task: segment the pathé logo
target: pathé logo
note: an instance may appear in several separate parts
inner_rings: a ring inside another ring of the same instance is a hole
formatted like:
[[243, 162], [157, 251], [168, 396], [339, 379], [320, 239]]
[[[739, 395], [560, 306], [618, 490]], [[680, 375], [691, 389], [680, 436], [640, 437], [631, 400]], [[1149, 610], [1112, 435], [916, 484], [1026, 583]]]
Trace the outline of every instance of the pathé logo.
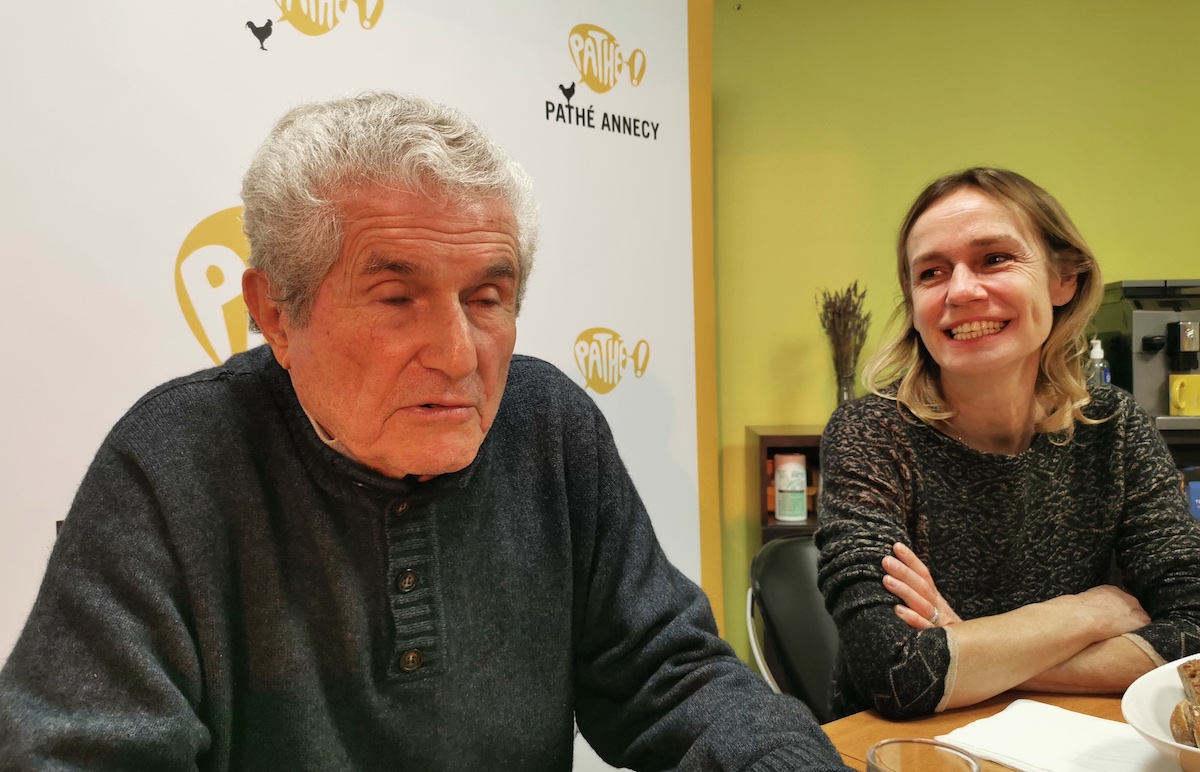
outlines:
[[175, 270], [175, 285], [180, 308], [192, 332], [201, 346], [216, 364], [261, 342], [261, 336], [250, 333], [246, 306], [242, 296], [241, 279], [249, 258], [249, 245], [242, 230], [242, 207], [233, 207], [216, 213], [199, 222], [185, 238], [178, 254]]
[[578, 336], [574, 347], [575, 361], [589, 388], [600, 394], [608, 393], [617, 386], [626, 370], [631, 366], [636, 377], [641, 378], [646, 370], [650, 354], [649, 343], [641, 339], [631, 350], [627, 348], [620, 335], [610, 329], [595, 327], [584, 331]]
[[618, 77], [627, 71], [630, 84], [636, 88], [644, 77], [646, 66], [646, 55], [639, 49], [633, 50], [627, 58], [621, 54], [615, 36], [595, 24], [578, 24], [570, 32], [568, 38], [569, 49], [581, 82], [597, 93], [607, 92], [617, 83]]
[[[383, 10], [384, 0], [355, 0], [274, 0], [275, 4], [283, 16], [276, 21], [288, 23], [300, 33], [310, 36], [323, 35], [331, 31], [341, 20], [340, 15], [345, 13], [349, 3], [354, 2], [358, 9], [358, 21], [362, 28], [369, 30], [375, 27]], [[267, 19], [261, 26], [252, 21], [246, 22], [246, 26], [258, 41], [260, 49], [266, 51], [265, 43], [273, 33], [273, 20]]]
[[[312, 36], [322, 35], [332, 30], [340, 21], [339, 14], [345, 13], [350, 0], [274, 0], [283, 15], [280, 21], [285, 21], [304, 34]], [[369, 0], [352, 0], [358, 8], [359, 24], [365, 29], [373, 28], [381, 15], [384, 4], [383, 0], [376, 0], [372, 6]]]

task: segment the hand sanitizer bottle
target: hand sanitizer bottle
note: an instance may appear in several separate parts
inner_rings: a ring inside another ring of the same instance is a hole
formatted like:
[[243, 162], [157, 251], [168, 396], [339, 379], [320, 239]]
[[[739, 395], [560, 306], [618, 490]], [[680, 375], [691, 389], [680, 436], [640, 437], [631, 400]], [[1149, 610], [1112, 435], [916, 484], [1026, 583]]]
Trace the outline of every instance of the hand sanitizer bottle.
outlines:
[[1087, 380], [1089, 384], [1098, 383], [1106, 384], [1111, 383], [1111, 374], [1110, 367], [1098, 338], [1091, 338], [1091, 348], [1086, 369]]

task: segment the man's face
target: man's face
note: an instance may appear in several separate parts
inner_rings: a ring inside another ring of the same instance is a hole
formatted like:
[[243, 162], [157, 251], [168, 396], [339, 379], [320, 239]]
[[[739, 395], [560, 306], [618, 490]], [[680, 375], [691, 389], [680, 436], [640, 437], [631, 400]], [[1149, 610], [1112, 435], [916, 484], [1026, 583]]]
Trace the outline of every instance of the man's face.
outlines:
[[434, 475], [461, 470], [472, 462], [498, 411], [516, 338], [517, 228], [510, 206], [494, 198], [465, 205], [403, 191], [370, 187], [354, 193], [342, 206], [345, 236], [338, 259], [318, 289], [308, 324], [299, 328], [283, 313], [275, 336], [264, 328], [279, 363], [289, 371], [298, 397], [313, 419], [362, 463], [389, 476]]

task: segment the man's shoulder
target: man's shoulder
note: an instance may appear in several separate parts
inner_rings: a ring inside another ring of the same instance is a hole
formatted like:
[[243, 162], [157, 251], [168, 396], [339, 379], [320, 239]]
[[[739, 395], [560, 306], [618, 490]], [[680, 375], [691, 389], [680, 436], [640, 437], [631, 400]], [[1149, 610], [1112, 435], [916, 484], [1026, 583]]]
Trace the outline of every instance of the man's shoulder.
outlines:
[[528, 355], [512, 355], [504, 399], [514, 407], [534, 403], [544, 407], [553, 405], [568, 409], [592, 409], [595, 405], [585, 391], [560, 369], [550, 362]]
[[114, 434], [144, 434], [148, 432], [167, 435], [181, 430], [191, 424], [214, 426], [229, 420], [235, 415], [243, 415], [261, 409], [263, 399], [269, 399], [266, 377], [271, 368], [276, 366], [269, 347], [263, 346], [232, 357], [223, 364], [172, 379], [152, 389], [134, 403], [114, 427]]
[[510, 363], [510, 381], [515, 376], [518, 381], [535, 380], [553, 385], [561, 381], [574, 384], [569, 377], [560, 369], [552, 363], [534, 356], [521, 354], [513, 354]]
[[558, 443], [573, 444], [578, 441], [586, 442], [607, 431], [607, 424], [599, 408], [586, 391], [555, 365], [539, 358], [525, 355], [514, 355], [510, 364], [509, 372], [494, 431], [498, 435], [528, 439], [537, 436], [539, 443]]

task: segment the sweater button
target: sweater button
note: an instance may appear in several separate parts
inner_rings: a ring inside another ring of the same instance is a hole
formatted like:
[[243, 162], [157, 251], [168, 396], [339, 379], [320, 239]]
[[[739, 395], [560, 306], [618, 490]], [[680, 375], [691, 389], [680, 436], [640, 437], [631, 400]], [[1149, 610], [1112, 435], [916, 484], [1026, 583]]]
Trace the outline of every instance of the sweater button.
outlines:
[[394, 514], [401, 515], [405, 513], [409, 507], [408, 502], [402, 502], [395, 506]]
[[421, 651], [417, 649], [413, 649], [405, 652], [401, 657], [400, 662], [400, 669], [407, 673], [413, 672], [420, 668], [423, 659]]
[[412, 569], [405, 569], [397, 578], [397, 589], [402, 593], [407, 593], [413, 590], [416, 586], [418, 582], [418, 573]]

